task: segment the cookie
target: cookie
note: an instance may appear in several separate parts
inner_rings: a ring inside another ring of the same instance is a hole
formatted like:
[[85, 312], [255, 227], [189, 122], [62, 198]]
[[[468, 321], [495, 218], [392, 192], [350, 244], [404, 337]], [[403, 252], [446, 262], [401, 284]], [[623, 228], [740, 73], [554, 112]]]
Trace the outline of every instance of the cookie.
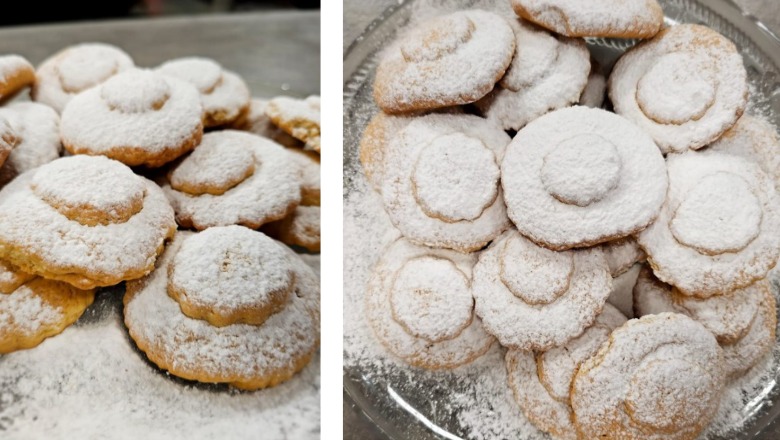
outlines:
[[320, 206], [306, 206], [302, 205], [297, 207], [291, 214], [281, 220], [269, 223], [263, 226], [262, 231], [285, 244], [295, 246], [299, 246], [304, 248], [311, 252], [320, 253]]
[[249, 88], [241, 77], [234, 73], [225, 69], [212, 59], [199, 57], [185, 57], [168, 61], [159, 66], [156, 70], [160, 73], [183, 80], [192, 85], [198, 90], [203, 109], [203, 123], [207, 128], [229, 125], [241, 118], [249, 110], [250, 100]]
[[582, 364], [572, 383], [571, 398], [575, 424], [580, 438], [618, 439], [625, 440], [656, 438], [672, 440], [693, 440], [715, 416], [724, 384], [721, 351], [714, 336], [702, 325], [681, 314], [664, 313], [630, 321], [613, 332], [597, 354]]
[[0, 293], [9, 294], [13, 292], [23, 284], [37, 277], [36, 276], [20, 270], [19, 268], [5, 261], [0, 260]]
[[175, 165], [168, 173], [168, 181], [162, 187], [176, 213], [177, 222], [184, 227], [202, 230], [212, 226], [243, 225], [255, 230], [266, 223], [282, 219], [294, 210], [301, 200], [301, 186], [299, 180], [299, 170], [291, 158], [291, 153], [271, 140], [243, 132], [232, 130], [209, 132], [194, 152]]
[[257, 135], [271, 139], [284, 146], [290, 148], [303, 148], [303, 142], [293, 137], [274, 124], [266, 114], [266, 110], [269, 100], [261, 98], [252, 98], [247, 112], [232, 124], [232, 128], [238, 130], [247, 131]]
[[313, 152], [295, 148], [288, 148], [289, 156], [294, 165], [298, 168], [299, 174], [298, 176], [301, 188], [301, 205], [308, 206], [320, 206], [320, 194], [321, 190], [320, 177], [320, 156]]
[[0, 115], [0, 165], [3, 165], [10, 154], [19, 142], [19, 136], [16, 130], [7, 118]]
[[513, 58], [515, 49], [515, 37], [507, 19], [494, 13], [480, 10], [465, 10], [430, 19], [404, 34], [385, 51], [377, 67], [374, 85], [374, 97], [378, 106], [387, 113], [398, 113], [419, 110], [426, 110], [475, 102], [486, 95], [503, 76]]
[[24, 88], [32, 86], [35, 82], [35, 69], [26, 59], [18, 55], [5, 55], [0, 57], [0, 102], [4, 102], [12, 98]]
[[579, 106], [558, 110], [535, 120], [519, 131], [508, 147], [501, 166], [501, 181], [508, 214], [521, 233], [541, 245], [554, 250], [562, 250], [593, 245], [631, 235], [643, 229], [655, 219], [666, 196], [667, 180], [664, 159], [652, 139], [629, 121], [607, 111]]
[[657, 0], [634, 0], [630, 1], [612, 0], [592, 0], [585, 2], [578, 0], [511, 0], [512, 7], [519, 16], [562, 35], [573, 37], [643, 38], [649, 38], [658, 33], [663, 24], [664, 13]]
[[176, 228], [173, 212], [163, 193], [157, 185], [135, 174], [123, 164], [104, 157], [78, 155], [59, 159], [20, 175], [0, 191], [0, 258], [26, 272], [49, 279], [63, 281], [81, 289], [114, 285], [122, 281], [142, 277], [153, 269], [156, 257], [163, 248], [163, 242], [173, 234]]
[[646, 255], [639, 245], [635, 237], [629, 236], [624, 238], [605, 243], [601, 246], [608, 264], [611, 275], [614, 279], [624, 273], [637, 263], [645, 261]]
[[5, 185], [18, 175], [58, 158], [62, 149], [59, 133], [59, 115], [50, 107], [42, 104], [27, 102], [18, 102], [0, 108], [0, 117], [6, 119], [13, 128], [16, 144], [5, 162], [0, 169], [0, 186]]
[[483, 328], [479, 318], [474, 315], [474, 301], [471, 288], [471, 272], [477, 257], [448, 250], [432, 249], [416, 245], [402, 238], [390, 244], [384, 251], [374, 269], [367, 287], [366, 304], [366, 315], [375, 335], [387, 350], [414, 366], [430, 369], [450, 369], [470, 362], [487, 352], [494, 340]]
[[480, 249], [507, 228], [509, 224], [499, 185], [499, 164], [510, 138], [494, 123], [472, 115], [431, 114], [413, 119], [387, 146], [384, 156], [384, 185], [382, 191], [384, 207], [393, 223], [407, 239], [419, 244], [454, 249], [463, 252], [470, 252]]
[[35, 277], [7, 293], [0, 293], [0, 354], [36, 347], [47, 338], [57, 335], [77, 320], [94, 300], [94, 290], [79, 290], [66, 283]]
[[601, 311], [612, 289], [612, 282], [603, 253], [599, 248], [555, 252], [538, 246], [515, 231], [507, 231], [479, 255], [479, 261], [474, 269], [473, 291], [476, 302], [475, 311], [482, 321], [486, 331], [496, 336], [502, 345], [520, 350], [532, 350], [541, 351], [563, 345], [580, 334], [594, 322]]
[[516, 40], [515, 54], [508, 69], [491, 93], [475, 103], [484, 117], [494, 121], [507, 130], [518, 130], [529, 122], [550, 111], [569, 106], [578, 102], [586, 85], [591, 68], [589, 52], [583, 40], [559, 37], [522, 20], [510, 20]]
[[[299, 257], [280, 244], [276, 245], [287, 254], [287, 263], [279, 269], [293, 272], [294, 288], [280, 310], [270, 315], [261, 325], [233, 324], [222, 327], [214, 326], [204, 320], [191, 318], [182, 313], [181, 304], [169, 295], [169, 268], [176, 258], [184, 242], [200, 235], [180, 230], [158, 261], [156, 269], [147, 277], [127, 283], [127, 291], [124, 298], [124, 321], [133, 340], [153, 363], [171, 374], [185, 379], [211, 383], [226, 383], [240, 389], [253, 390], [272, 386], [289, 379], [308, 364], [319, 345], [319, 312], [320, 294], [318, 277]], [[203, 288], [226, 283], [239, 288], [224, 291], [218, 301], [226, 303], [243, 300], [257, 301], [259, 297], [248, 291], [252, 286], [241, 281], [241, 275], [259, 276], [234, 267], [233, 255], [211, 255], [230, 263], [225, 267], [221, 264], [207, 269], [198, 282]], [[232, 240], [232, 246], [239, 250], [242, 244]]]
[[669, 186], [667, 198], [656, 221], [638, 235], [638, 242], [647, 254], [648, 262], [659, 279], [678, 288], [684, 294], [704, 298], [743, 288], [766, 276], [780, 256], [780, 203], [772, 179], [762, 171], [756, 163], [734, 156], [716, 152], [692, 152], [670, 155], [667, 159]]
[[73, 97], [86, 90], [102, 83], [117, 74], [134, 68], [134, 63], [130, 56], [121, 49], [112, 45], [101, 43], [84, 43], [65, 48], [44, 61], [38, 68], [36, 72], [36, 82], [33, 87], [31, 94], [32, 99], [55, 109], [58, 113], [62, 113], [66, 105]]
[[771, 350], [775, 342], [776, 314], [775, 310], [776, 304], [768, 281], [763, 280], [745, 288], [721, 295], [703, 299], [683, 295], [670, 286], [658, 280], [647, 266], [643, 266], [634, 289], [634, 308], [637, 316], [670, 312], [684, 314], [699, 322], [714, 335], [723, 350], [724, 372], [727, 377], [732, 379], [738, 377], [752, 367]]
[[303, 100], [281, 96], [271, 99], [268, 103], [265, 110], [267, 115], [274, 124], [288, 134], [304, 143], [304, 149], [320, 153], [320, 96], [310, 96]]
[[758, 163], [764, 171], [774, 179], [776, 189], [780, 192], [780, 142], [775, 128], [764, 119], [748, 115], [743, 115], [734, 126], [725, 133], [719, 139], [708, 146], [706, 151], [716, 151], [735, 155], [752, 160]]
[[608, 340], [610, 332], [625, 323], [626, 319], [617, 309], [607, 304], [592, 326], [585, 330], [583, 334], [561, 346], [542, 353], [510, 349], [506, 355], [506, 364], [508, 381], [516, 401], [527, 418], [538, 428], [559, 439], [570, 440], [577, 440], [576, 430], [573, 423], [571, 406], [569, 402], [569, 392], [571, 383], [577, 370], [584, 361], [596, 354], [602, 343]]
[[380, 111], [374, 116], [366, 127], [361, 138], [359, 148], [359, 157], [364, 174], [371, 185], [376, 191], [381, 193], [381, 189], [384, 183], [384, 158], [387, 147], [392, 138], [405, 128], [414, 118], [400, 115], [390, 115]]
[[622, 314], [630, 319], [636, 317], [634, 311], [634, 298], [633, 291], [637, 281], [640, 271], [643, 266], [642, 264], [633, 264], [628, 270], [613, 278], [613, 288], [607, 300], [608, 303], [616, 307]]
[[733, 43], [713, 30], [701, 25], [679, 24], [664, 30], [651, 40], [631, 48], [617, 61], [609, 80], [609, 95], [616, 113], [632, 121], [652, 137], [664, 153], [698, 149], [716, 140], [736, 123], [745, 109], [748, 97], [747, 74], [742, 58]]
[[607, 78], [603, 71], [602, 66], [597, 63], [592, 57], [591, 59], [591, 68], [585, 88], [583, 90], [579, 100], [579, 104], [585, 106], [593, 108], [602, 108], [605, 101], [607, 85]]

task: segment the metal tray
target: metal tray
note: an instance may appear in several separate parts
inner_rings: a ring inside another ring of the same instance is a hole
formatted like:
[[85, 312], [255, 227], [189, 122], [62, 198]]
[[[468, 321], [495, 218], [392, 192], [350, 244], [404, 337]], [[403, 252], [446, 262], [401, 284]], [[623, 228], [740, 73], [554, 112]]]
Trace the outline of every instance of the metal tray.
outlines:
[[[468, 432], [457, 420], [457, 407], [454, 394], [463, 395], [474, 391], [461, 389], [457, 374], [433, 373], [393, 363], [378, 374], [368, 364], [349, 361], [350, 353], [345, 352], [344, 385], [344, 439], [375, 438], [408, 439], [453, 439], [468, 438]], [[744, 58], [751, 87], [751, 100], [747, 112], [764, 116], [780, 127], [780, 40], [755, 18], [743, 13], [731, 0], [661, 0], [667, 23], [687, 22], [706, 24], [734, 41]], [[410, 0], [390, 7], [349, 46], [344, 57], [344, 173], [345, 201], [359, 188], [362, 193], [365, 184], [357, 155], [359, 140], [364, 128], [377, 109], [370, 94], [379, 51], [395, 38], [396, 30], [408, 23], [414, 4], [423, 1], [445, 3], [440, 0]], [[746, 403], [736, 418], [745, 422], [742, 429], [717, 438], [774, 440], [780, 437], [780, 389], [780, 349], [775, 348], [772, 375], [754, 394], [745, 398]], [[586, 39], [600, 64], [610, 66], [618, 56], [634, 42], [625, 40]], [[345, 285], [345, 301], [360, 297], [358, 290], [363, 287]], [[780, 270], [773, 274], [773, 286], [776, 297], [780, 288]], [[362, 319], [345, 313], [344, 320]], [[371, 336], [365, 344], [379, 344]], [[345, 225], [351, 220], [345, 208]], [[345, 247], [345, 262], [351, 250]], [[503, 359], [498, 352], [495, 359]], [[467, 5], [475, 0], [463, 1]]]

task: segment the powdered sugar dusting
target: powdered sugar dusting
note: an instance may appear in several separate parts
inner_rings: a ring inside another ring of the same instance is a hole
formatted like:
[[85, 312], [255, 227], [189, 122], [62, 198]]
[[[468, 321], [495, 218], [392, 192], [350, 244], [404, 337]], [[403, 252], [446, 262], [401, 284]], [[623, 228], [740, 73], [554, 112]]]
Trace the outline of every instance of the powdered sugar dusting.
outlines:
[[27, 102], [18, 102], [0, 108], [0, 116], [5, 117], [13, 127], [19, 141], [0, 170], [0, 185], [4, 185], [20, 174], [58, 158], [62, 149], [59, 133], [59, 115], [50, 107], [42, 104]]
[[47, 302], [34, 291], [24, 284], [10, 294], [0, 294], [0, 328], [4, 330], [0, 333], [10, 332], [23, 338], [33, 336], [42, 327], [57, 324], [64, 316], [60, 308]]

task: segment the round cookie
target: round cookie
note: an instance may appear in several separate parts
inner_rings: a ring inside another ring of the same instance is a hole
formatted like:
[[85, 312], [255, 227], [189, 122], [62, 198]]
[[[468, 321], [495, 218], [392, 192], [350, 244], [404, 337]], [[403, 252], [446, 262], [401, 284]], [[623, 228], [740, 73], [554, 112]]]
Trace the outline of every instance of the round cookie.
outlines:
[[704, 326], [681, 314], [664, 313], [632, 320], [614, 331], [596, 355], [587, 360], [579, 369], [572, 384], [571, 399], [575, 424], [580, 438], [635, 440], [645, 439], [693, 440], [716, 415], [723, 387], [722, 358], [721, 351], [714, 337]]
[[173, 234], [176, 228], [173, 212], [162, 191], [154, 183], [134, 174], [128, 167], [104, 157], [77, 155], [56, 160], [19, 176], [0, 191], [0, 258], [26, 272], [50, 279], [64, 281], [82, 289], [114, 285], [124, 280], [138, 278], [152, 270], [156, 257], [163, 248], [163, 242]]
[[638, 235], [638, 242], [647, 254], [648, 262], [659, 279], [678, 288], [682, 293], [704, 298], [743, 288], [764, 277], [776, 263], [780, 254], [780, 203], [772, 179], [762, 171], [758, 165], [743, 158], [716, 152], [692, 152], [670, 155], [667, 159], [669, 186], [667, 197], [655, 222]]
[[176, 213], [177, 222], [183, 227], [201, 230], [213, 226], [223, 226], [239, 224], [255, 230], [266, 223], [282, 219], [295, 209], [301, 199], [301, 186], [298, 178], [299, 170], [291, 157], [292, 153], [270, 140], [244, 132], [228, 130], [207, 133], [196, 150], [173, 167], [168, 174], [168, 182], [162, 186]]
[[299, 246], [304, 248], [311, 252], [320, 253], [320, 206], [306, 206], [300, 205], [293, 212], [283, 219], [275, 222], [269, 223], [263, 226], [262, 230], [270, 236], [288, 245]]
[[375, 267], [367, 287], [366, 304], [366, 315], [374, 333], [385, 348], [411, 365], [429, 369], [450, 369], [470, 362], [487, 352], [494, 340], [483, 328], [479, 318], [474, 315], [474, 300], [471, 290], [471, 273], [476, 257], [447, 250], [432, 249], [416, 245], [402, 238], [390, 244], [385, 250]]
[[32, 86], [35, 82], [35, 69], [26, 59], [18, 55], [5, 55], [0, 57], [0, 102], [4, 102], [15, 96], [18, 92], [27, 87]]
[[33, 348], [47, 338], [58, 334], [78, 319], [94, 300], [94, 290], [79, 290], [65, 283], [34, 277], [34, 279], [26, 281], [9, 293], [0, 293], [0, 355], [18, 350]]
[[649, 38], [658, 33], [663, 24], [664, 13], [657, 0], [590, 0], [586, 2], [579, 0], [511, 0], [512, 7], [519, 16], [562, 35], [573, 37], [643, 38]]
[[168, 61], [159, 66], [156, 70], [162, 74], [180, 79], [192, 85], [198, 90], [203, 109], [203, 117], [204, 125], [208, 128], [228, 125], [236, 121], [248, 112], [250, 101], [250, 94], [248, 86], [237, 74], [226, 70], [212, 59], [197, 57], [185, 57]]
[[304, 143], [293, 137], [274, 124], [266, 114], [266, 108], [269, 100], [261, 98], [252, 98], [248, 110], [244, 116], [239, 118], [233, 123], [232, 128], [238, 130], [247, 131], [257, 135], [271, 139], [284, 146], [290, 148], [302, 148]]
[[506, 18], [494, 13], [480, 10], [460, 11], [430, 19], [403, 35], [387, 49], [377, 67], [374, 85], [374, 97], [378, 106], [387, 113], [396, 113], [432, 109], [475, 102], [486, 95], [502, 77], [509, 66], [515, 51], [515, 36]]
[[650, 137], [628, 121], [607, 111], [579, 106], [558, 110], [535, 120], [519, 131], [508, 147], [501, 166], [501, 180], [508, 214], [521, 233], [541, 245], [554, 250], [561, 250], [594, 245], [633, 234], [643, 229], [654, 220], [666, 196], [667, 180], [664, 159]]
[[[318, 277], [298, 256], [278, 245], [288, 256], [287, 264], [280, 269], [292, 271], [295, 282], [294, 291], [290, 293], [281, 310], [271, 315], [260, 325], [236, 324], [216, 327], [203, 320], [191, 318], [182, 313], [179, 303], [168, 295], [169, 278], [168, 269], [174, 260], [183, 242], [196, 235], [190, 232], [178, 232], [157, 263], [157, 268], [147, 277], [127, 283], [127, 292], [124, 298], [124, 320], [132, 339], [154, 364], [174, 375], [185, 379], [213, 383], [227, 383], [239, 389], [253, 390], [272, 386], [289, 379], [308, 364], [319, 345], [319, 312], [320, 294]], [[202, 278], [203, 285], [217, 284], [216, 272], [211, 270]], [[226, 301], [236, 299], [235, 295], [245, 295], [245, 288], [240, 291], [228, 291]], [[236, 281], [240, 274], [228, 272], [227, 276]]]
[[0, 108], [0, 117], [7, 119], [14, 130], [17, 143], [0, 170], [0, 186], [5, 185], [18, 175], [58, 158], [62, 149], [59, 133], [59, 116], [51, 107], [41, 104], [29, 102], [18, 102]]
[[555, 252], [538, 246], [512, 229], [499, 237], [482, 253], [474, 269], [473, 291], [476, 302], [475, 311], [482, 321], [486, 331], [496, 336], [502, 345], [520, 350], [546, 350], [561, 345], [578, 336], [595, 321], [602, 309], [612, 289], [612, 281], [602, 251], [598, 248]]
[[609, 95], [616, 113], [632, 121], [653, 138], [663, 153], [680, 152], [690, 149], [698, 149], [714, 141], [737, 122], [746, 107], [748, 95], [747, 74], [742, 58], [731, 41], [706, 26], [690, 24], [679, 24], [663, 30], [653, 39], [630, 49], [617, 61], [609, 80]]
[[682, 313], [701, 323], [715, 336], [723, 350], [724, 370], [726, 377], [733, 379], [741, 375], [755, 365], [774, 345], [777, 320], [775, 311], [776, 303], [768, 281], [762, 280], [744, 289], [740, 289], [723, 295], [702, 299], [682, 295], [670, 286], [658, 280], [647, 266], [643, 266], [634, 289], [634, 308], [637, 316], [669, 312]]
[[376, 191], [381, 193], [381, 189], [384, 182], [384, 158], [387, 147], [391, 140], [411, 122], [415, 119], [412, 117], [396, 115], [390, 115], [380, 111], [371, 120], [366, 127], [361, 138], [359, 148], [359, 157], [363, 171], [368, 181]]
[[506, 355], [506, 366], [509, 385], [516, 401], [527, 418], [539, 429], [549, 433], [557, 439], [568, 440], [577, 440], [576, 430], [573, 423], [571, 406], [569, 402], [569, 391], [571, 383], [577, 370], [584, 361], [596, 354], [602, 343], [608, 340], [610, 332], [625, 323], [627, 319], [615, 308], [606, 303], [603, 311], [583, 334], [561, 346], [542, 353], [510, 349]]
[[265, 108], [266, 114], [275, 125], [291, 136], [305, 143], [304, 149], [320, 153], [320, 96], [310, 96], [302, 100], [281, 96], [271, 99]]
[[158, 167], [175, 159], [192, 149], [200, 143], [203, 130], [199, 97], [194, 87], [183, 81], [146, 70], [136, 69], [113, 76], [105, 82], [82, 93], [73, 98], [62, 113], [60, 126], [62, 142], [65, 148], [73, 154], [103, 155], [132, 166]]
[[58, 113], [62, 113], [68, 102], [76, 95], [103, 82], [117, 74], [134, 68], [134, 63], [130, 56], [118, 47], [102, 43], [84, 43], [68, 47], [50, 57], [39, 66], [36, 75], [36, 81], [31, 93], [32, 99], [55, 109]]
[[584, 41], [559, 37], [522, 20], [510, 20], [516, 40], [515, 54], [510, 66], [493, 91], [475, 104], [486, 119], [492, 120], [506, 130], [518, 130], [529, 122], [550, 111], [569, 106], [579, 101], [588, 80], [588, 76], [591, 69], [589, 53]]
[[707, 151], [715, 151], [735, 155], [752, 160], [758, 163], [764, 171], [774, 179], [776, 189], [780, 193], [780, 142], [775, 128], [764, 119], [748, 115], [743, 115], [732, 128], [725, 133], [719, 139], [708, 146]]
[[411, 241], [428, 246], [449, 248], [464, 252], [470, 252], [480, 249], [507, 228], [509, 224], [499, 185], [499, 165], [510, 137], [493, 123], [473, 115], [452, 115], [432, 114], [413, 119], [387, 146], [384, 156], [384, 184], [382, 192], [384, 206], [393, 224]]

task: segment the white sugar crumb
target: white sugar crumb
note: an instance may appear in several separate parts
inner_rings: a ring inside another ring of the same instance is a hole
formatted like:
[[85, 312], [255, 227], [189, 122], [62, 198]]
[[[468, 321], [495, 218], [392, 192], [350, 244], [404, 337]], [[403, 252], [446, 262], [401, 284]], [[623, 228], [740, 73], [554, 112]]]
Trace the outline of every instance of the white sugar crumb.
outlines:
[[[11, 294], [0, 294], [0, 328], [7, 329], [15, 329], [11, 331], [28, 337], [36, 334], [41, 327], [56, 324], [61, 320], [63, 314], [61, 309], [45, 302], [27, 286], [21, 286]], [[0, 422], [0, 432], [3, 425]]]

